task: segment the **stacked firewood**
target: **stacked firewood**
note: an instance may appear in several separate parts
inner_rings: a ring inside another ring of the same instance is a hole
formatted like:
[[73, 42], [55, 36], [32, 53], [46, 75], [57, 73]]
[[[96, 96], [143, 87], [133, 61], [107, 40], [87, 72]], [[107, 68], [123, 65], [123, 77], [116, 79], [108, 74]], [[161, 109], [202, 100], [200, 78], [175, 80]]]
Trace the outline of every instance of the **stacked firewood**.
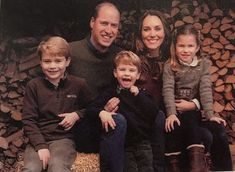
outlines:
[[[211, 68], [212, 79], [214, 91], [214, 111], [228, 122], [227, 131], [231, 143], [235, 143], [235, 97], [234, 93], [235, 87], [235, 48], [234, 44], [235, 38], [235, 12], [231, 10], [222, 11], [215, 3], [201, 0], [185, 1], [172, 0], [172, 10], [165, 15], [171, 24], [172, 30], [186, 23], [191, 23], [201, 32], [202, 44], [202, 48], [203, 52], [210, 55], [213, 64]], [[36, 48], [39, 42], [39, 39], [31, 37], [26, 38], [0, 41], [0, 150], [0, 171], [8, 170], [17, 171], [22, 164], [21, 163], [24, 148], [28, 140], [23, 134], [21, 121], [22, 115], [23, 96], [27, 82], [32, 78], [40, 74], [39, 59], [36, 52]], [[121, 18], [122, 26], [120, 34], [116, 42], [124, 48], [131, 49], [134, 47], [135, 30], [139, 14], [134, 10], [129, 11], [123, 11]], [[86, 163], [80, 160], [79, 158], [76, 162], [73, 170], [77, 171], [76, 167]], [[90, 158], [97, 163], [97, 154]], [[97, 169], [98, 167], [89, 166], [85, 167]]]
[[[23, 152], [26, 144], [28, 140], [23, 134], [21, 119], [22, 121], [22, 113], [23, 97], [26, 84], [29, 80], [37, 74], [37, 67], [39, 64], [39, 60], [36, 54], [36, 50], [35, 46], [37, 46], [38, 42], [35, 38], [21, 38], [23, 39], [7, 40], [0, 42], [0, 60], [1, 58], [0, 67], [0, 150], [0, 171], [18, 171], [15, 169], [20, 169]], [[14, 163], [17, 161], [19, 163]]]

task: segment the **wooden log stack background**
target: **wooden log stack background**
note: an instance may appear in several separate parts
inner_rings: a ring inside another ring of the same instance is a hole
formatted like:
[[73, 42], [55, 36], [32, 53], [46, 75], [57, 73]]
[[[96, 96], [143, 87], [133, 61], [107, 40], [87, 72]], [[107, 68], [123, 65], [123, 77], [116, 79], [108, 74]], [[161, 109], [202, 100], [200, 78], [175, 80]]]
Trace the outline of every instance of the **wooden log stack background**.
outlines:
[[[202, 39], [202, 49], [205, 54], [209, 54], [213, 64], [210, 70], [212, 75], [212, 79], [214, 91], [214, 111], [226, 120], [228, 125], [226, 127], [229, 140], [231, 144], [235, 144], [235, 55], [235, 12], [233, 8], [225, 10], [221, 9], [215, 2], [199, 0], [188, 1], [172, 0], [171, 11], [163, 11], [167, 19], [171, 25], [172, 30], [184, 24], [189, 23], [193, 24], [200, 31]], [[0, 171], [19, 171], [22, 164], [22, 157], [25, 146], [28, 140], [22, 133], [22, 125], [21, 121], [22, 117], [22, 106], [25, 87], [28, 81], [36, 76], [40, 73], [39, 59], [36, 53], [36, 47], [42, 38], [30, 37], [6, 39], [0, 41], [0, 46], [0, 151]], [[121, 20], [121, 29], [118, 37], [116, 43], [124, 48], [129, 49], [133, 49], [136, 29], [139, 14], [135, 9], [128, 11], [122, 11]], [[75, 167], [74, 171], [78, 171]]]

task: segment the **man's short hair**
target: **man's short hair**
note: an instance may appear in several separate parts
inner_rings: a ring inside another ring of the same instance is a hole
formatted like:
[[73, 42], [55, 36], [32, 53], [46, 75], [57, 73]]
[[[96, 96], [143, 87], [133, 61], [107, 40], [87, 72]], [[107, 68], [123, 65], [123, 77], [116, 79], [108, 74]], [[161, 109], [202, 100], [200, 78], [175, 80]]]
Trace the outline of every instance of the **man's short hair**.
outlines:
[[97, 5], [96, 6], [93, 14], [92, 17], [97, 18], [98, 16], [98, 14], [101, 8], [105, 6], [113, 7], [114, 8], [120, 13], [120, 12], [117, 6], [110, 2], [103, 2], [101, 3], [100, 3]]

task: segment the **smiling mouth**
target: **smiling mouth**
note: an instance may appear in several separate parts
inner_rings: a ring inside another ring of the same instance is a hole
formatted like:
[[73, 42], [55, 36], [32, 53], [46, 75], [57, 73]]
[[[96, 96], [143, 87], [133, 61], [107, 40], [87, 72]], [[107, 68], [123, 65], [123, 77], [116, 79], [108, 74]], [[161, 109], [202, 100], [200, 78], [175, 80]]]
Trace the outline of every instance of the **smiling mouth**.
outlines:
[[185, 58], [191, 56], [189, 55], [180, 55]]
[[126, 81], [130, 81], [132, 80], [128, 78], [124, 78], [121, 80]]
[[59, 72], [57, 71], [48, 71], [49, 74], [57, 74]]
[[109, 39], [110, 41], [112, 37], [111, 36], [103, 35], [102, 36], [104, 39], [109, 41]]
[[155, 39], [153, 40], [148, 40], [148, 42], [154, 44], [152, 43], [157, 43], [159, 41]]

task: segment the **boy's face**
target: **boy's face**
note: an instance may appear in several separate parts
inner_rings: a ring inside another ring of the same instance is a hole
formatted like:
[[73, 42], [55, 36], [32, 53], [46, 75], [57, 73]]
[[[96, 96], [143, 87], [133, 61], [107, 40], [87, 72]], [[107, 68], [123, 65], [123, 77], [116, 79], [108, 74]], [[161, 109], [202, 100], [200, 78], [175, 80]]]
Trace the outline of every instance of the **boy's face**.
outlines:
[[119, 63], [114, 71], [114, 75], [118, 82], [120, 87], [123, 88], [128, 89], [135, 84], [136, 80], [139, 79], [140, 75], [140, 73], [138, 69], [135, 65], [130, 64], [126, 64], [120, 63], [120, 65]]
[[70, 62], [70, 58], [67, 59], [63, 56], [52, 56], [46, 53], [45, 53], [43, 54], [42, 55], [41, 60], [40, 62], [42, 70], [45, 75], [49, 81], [56, 85], [57, 85], [62, 77], [63, 77], [67, 67], [69, 66]]

